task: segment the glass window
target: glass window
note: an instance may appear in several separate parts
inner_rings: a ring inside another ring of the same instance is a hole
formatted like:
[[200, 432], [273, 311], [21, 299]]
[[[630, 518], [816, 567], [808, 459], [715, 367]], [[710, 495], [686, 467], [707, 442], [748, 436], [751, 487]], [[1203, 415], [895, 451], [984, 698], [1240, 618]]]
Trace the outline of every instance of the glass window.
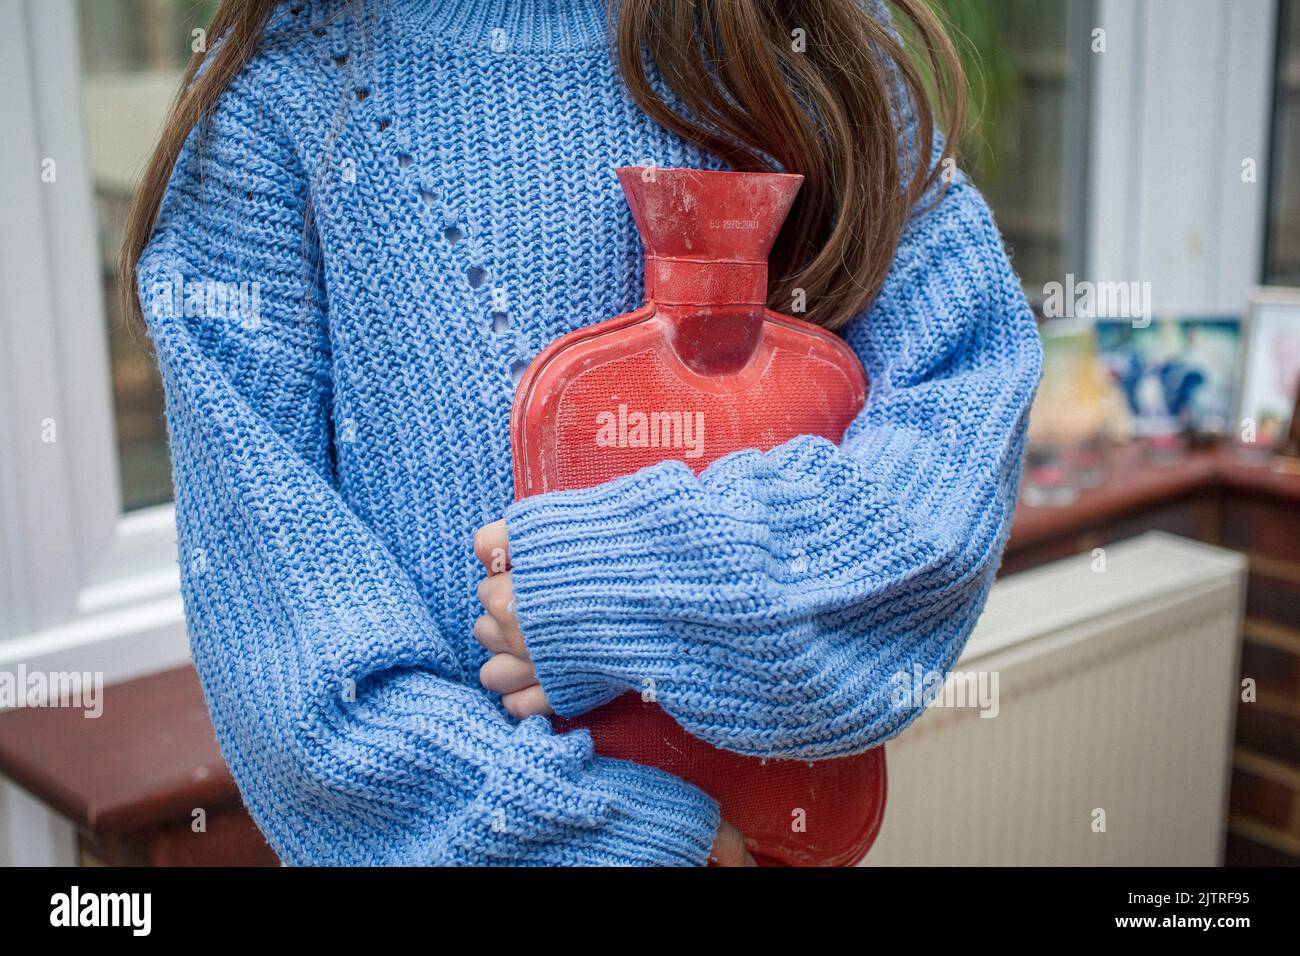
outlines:
[[1268, 216], [1268, 234], [1266, 240], [1264, 281], [1269, 285], [1300, 286], [1300, 1], [1283, 0], [1279, 5], [1278, 42], [1273, 127], [1273, 155]]
[[206, 25], [216, 3], [185, 0], [78, 0], [82, 56], [82, 98], [86, 140], [96, 211], [99, 269], [109, 327], [111, 371], [123, 506], [132, 509], [162, 503], [171, 499], [171, 485], [159, 378], [144, 332], [126, 322], [120, 308], [116, 264], [125, 217], [133, 189], [156, 139], [190, 54], [191, 30]]
[[954, 32], [971, 87], [971, 129], [963, 151], [962, 164], [989, 200], [1031, 301], [1041, 299], [1044, 284], [1081, 269], [1086, 108], [1087, 18], [1090, 5], [1084, 0], [941, 0], [936, 4]]

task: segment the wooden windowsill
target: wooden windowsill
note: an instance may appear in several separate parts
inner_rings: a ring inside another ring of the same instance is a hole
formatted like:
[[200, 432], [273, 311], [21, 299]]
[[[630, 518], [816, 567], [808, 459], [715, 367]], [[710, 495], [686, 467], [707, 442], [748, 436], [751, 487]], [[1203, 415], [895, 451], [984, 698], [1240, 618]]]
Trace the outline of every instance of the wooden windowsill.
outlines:
[[241, 805], [237, 789], [220, 753], [195, 671], [189, 665], [103, 688], [102, 715], [88, 719], [79, 708], [17, 709], [0, 715], [0, 771], [88, 834], [101, 835], [190, 819], [196, 808], [209, 814]]

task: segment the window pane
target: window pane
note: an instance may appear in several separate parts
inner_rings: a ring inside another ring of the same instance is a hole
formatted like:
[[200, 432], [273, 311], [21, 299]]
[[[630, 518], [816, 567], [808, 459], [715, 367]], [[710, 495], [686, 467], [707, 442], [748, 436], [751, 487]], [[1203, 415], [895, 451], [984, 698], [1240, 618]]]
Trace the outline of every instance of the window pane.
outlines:
[[955, 31], [971, 88], [972, 128], [963, 150], [963, 165], [989, 200], [1031, 301], [1041, 298], [1042, 286], [1080, 268], [1075, 245], [1068, 240], [1082, 235], [1080, 191], [1084, 185], [1082, 151], [1067, 144], [1083, 142], [1081, 132], [1086, 120], [1079, 91], [1087, 82], [1081, 71], [1082, 57], [1069, 55], [1087, 40], [1072, 33], [1077, 14], [1086, 8], [1081, 0], [943, 0], [938, 4]]
[[1294, 286], [1300, 285], [1300, 1], [1284, 0], [1280, 6], [1279, 37], [1279, 54], [1277, 63], [1273, 147], [1268, 239], [1266, 244], [1265, 283]]
[[160, 383], [144, 332], [126, 323], [119, 307], [115, 269], [125, 215], [134, 186], [155, 141], [190, 52], [190, 29], [205, 24], [214, 4], [184, 0], [79, 0], [83, 77], [82, 94], [86, 139], [96, 210], [100, 272], [109, 327], [111, 374], [124, 508], [131, 509], [169, 501], [171, 488]]

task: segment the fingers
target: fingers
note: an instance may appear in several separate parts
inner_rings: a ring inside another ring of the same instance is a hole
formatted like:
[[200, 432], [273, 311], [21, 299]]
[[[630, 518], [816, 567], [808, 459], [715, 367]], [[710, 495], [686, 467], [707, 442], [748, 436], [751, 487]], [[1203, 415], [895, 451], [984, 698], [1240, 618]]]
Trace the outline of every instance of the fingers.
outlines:
[[492, 575], [482, 580], [477, 587], [477, 596], [484, 609], [504, 627], [508, 630], [512, 627], [517, 627], [511, 572], [506, 572], [501, 574]]
[[735, 827], [725, 820], [720, 820], [716, 837], [710, 853], [711, 864], [720, 867], [741, 867], [757, 865], [746, 849], [743, 836]]
[[519, 719], [538, 714], [546, 716], [553, 714], [553, 710], [549, 704], [544, 692], [539, 684], [534, 684], [519, 691], [507, 694], [502, 697], [503, 704], [512, 717]]
[[529, 656], [516, 614], [510, 572], [485, 578], [478, 586], [478, 597], [487, 613], [478, 618], [473, 627], [473, 637], [492, 653], [510, 653], [527, 660]]
[[474, 552], [489, 574], [498, 574], [509, 570], [509, 552], [507, 527], [504, 518], [479, 528], [474, 537]]
[[490, 615], [484, 614], [477, 619], [473, 627], [473, 636], [485, 649], [495, 654], [510, 654], [528, 660], [528, 654], [524, 645], [522, 635], [517, 627], [513, 629], [506, 629]]
[[509, 714], [520, 719], [534, 715], [549, 715], [553, 712], [537, 679], [517, 620], [509, 559], [507, 527], [503, 519], [478, 529], [474, 539], [474, 552], [489, 574], [478, 586], [477, 595], [486, 612], [475, 621], [473, 632], [475, 639], [493, 655], [480, 669], [480, 682], [486, 690], [502, 695], [502, 703]]
[[481, 667], [479, 675], [482, 686], [487, 690], [504, 695], [519, 691], [538, 683], [532, 664], [512, 654], [501, 653], [493, 656]]

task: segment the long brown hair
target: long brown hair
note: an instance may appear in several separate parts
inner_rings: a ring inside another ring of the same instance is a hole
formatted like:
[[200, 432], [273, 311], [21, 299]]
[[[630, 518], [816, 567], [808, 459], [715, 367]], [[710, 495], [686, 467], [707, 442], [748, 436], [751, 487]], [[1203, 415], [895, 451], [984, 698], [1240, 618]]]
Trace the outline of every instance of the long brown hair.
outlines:
[[[952, 157], [965, 120], [964, 79], [957, 54], [942, 24], [924, 0], [891, 0], [908, 45], [868, 13], [862, 0], [622, 0], [611, 38], [614, 56], [632, 98], [654, 121], [707, 150], [738, 171], [779, 169], [804, 175], [804, 183], [770, 257], [769, 306], [789, 313], [805, 303], [802, 317], [832, 329], [842, 325], [873, 301], [889, 269], [911, 211], [938, 180], [946, 163], [930, 164], [936, 120], [945, 135], [942, 160]], [[221, 0], [207, 35], [223, 38], [200, 73], [205, 54], [193, 55], [175, 103], [136, 192], [125, 227], [120, 268], [128, 315], [140, 316], [134, 270], [152, 232], [171, 171], [190, 131], [206, 118], [224, 90], [253, 55], [278, 0]], [[899, 138], [906, 115], [915, 117], [915, 141], [905, 146]], [[651, 85], [651, 69], [660, 74], [673, 105]]]

